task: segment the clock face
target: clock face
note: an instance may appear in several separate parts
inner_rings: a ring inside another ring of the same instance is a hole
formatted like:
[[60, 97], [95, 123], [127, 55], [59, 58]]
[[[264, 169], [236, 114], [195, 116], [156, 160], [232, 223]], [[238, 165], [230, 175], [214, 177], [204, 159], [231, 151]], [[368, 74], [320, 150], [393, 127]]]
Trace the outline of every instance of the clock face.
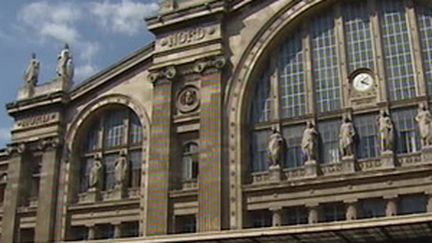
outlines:
[[374, 80], [371, 74], [367, 73], [359, 73], [361, 74], [357, 74], [353, 79], [353, 86], [355, 89], [356, 90], [361, 92], [369, 90], [373, 86], [374, 82]]

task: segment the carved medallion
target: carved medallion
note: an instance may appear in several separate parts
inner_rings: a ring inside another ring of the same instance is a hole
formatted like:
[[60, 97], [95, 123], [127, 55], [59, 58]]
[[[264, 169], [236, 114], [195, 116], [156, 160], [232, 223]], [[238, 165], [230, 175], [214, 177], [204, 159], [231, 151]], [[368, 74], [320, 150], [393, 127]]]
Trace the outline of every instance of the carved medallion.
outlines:
[[195, 110], [199, 107], [199, 103], [200, 98], [199, 96], [199, 92], [197, 88], [193, 86], [185, 86], [179, 93], [177, 97], [177, 108], [180, 112], [185, 113], [191, 112]]

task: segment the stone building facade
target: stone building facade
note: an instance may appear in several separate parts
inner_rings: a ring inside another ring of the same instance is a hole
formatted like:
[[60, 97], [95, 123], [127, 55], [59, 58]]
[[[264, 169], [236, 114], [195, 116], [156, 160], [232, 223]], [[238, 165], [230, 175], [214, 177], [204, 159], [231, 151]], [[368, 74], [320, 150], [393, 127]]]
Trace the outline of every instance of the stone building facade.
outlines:
[[34, 56], [26, 72], [25, 82], [16, 99], [5, 107], [15, 121], [10, 144], [0, 152], [1, 242], [50, 242], [112, 239], [119, 242], [339, 242], [422, 241], [432, 236], [432, 116], [429, 110], [432, 91], [432, 2], [423, 0], [162, 0], [160, 14], [145, 21], [156, 37], [154, 42], [80, 84], [73, 87], [73, 62], [67, 46], [60, 52], [56, 79], [42, 84], [37, 83], [38, 63]]

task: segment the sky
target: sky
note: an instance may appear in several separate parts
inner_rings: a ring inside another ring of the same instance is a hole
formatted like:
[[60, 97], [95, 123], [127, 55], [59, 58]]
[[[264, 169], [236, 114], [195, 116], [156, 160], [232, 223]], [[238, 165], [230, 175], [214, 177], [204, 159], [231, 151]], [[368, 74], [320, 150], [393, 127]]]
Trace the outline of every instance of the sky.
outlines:
[[41, 64], [39, 85], [54, 78], [57, 56], [67, 42], [72, 52], [75, 68], [74, 84], [78, 84], [100, 71], [117, 62], [134, 51], [143, 47], [151, 42], [155, 38], [147, 29], [144, 18], [156, 15], [159, 9], [158, 0], [19, 0], [2, 0], [0, 10], [0, 70], [1, 74], [0, 103], [0, 149], [10, 142], [10, 131], [13, 121], [6, 111], [5, 104], [14, 101], [19, 87], [23, 85], [23, 74], [30, 61], [31, 53], [35, 52]]

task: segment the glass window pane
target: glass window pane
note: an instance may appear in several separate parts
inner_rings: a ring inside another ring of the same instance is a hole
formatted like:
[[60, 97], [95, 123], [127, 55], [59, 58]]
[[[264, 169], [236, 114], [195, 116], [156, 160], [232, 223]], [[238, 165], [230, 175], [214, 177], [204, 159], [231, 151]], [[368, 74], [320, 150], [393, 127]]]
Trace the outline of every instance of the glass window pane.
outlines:
[[271, 133], [269, 130], [264, 130], [262, 131], [257, 131], [253, 132], [252, 136], [251, 149], [251, 159], [252, 163], [251, 168], [252, 172], [255, 172], [264, 171], [268, 169], [268, 154], [267, 149], [269, 137]]
[[303, 166], [303, 161], [304, 161], [301, 148], [301, 142], [303, 134], [305, 127], [304, 125], [299, 125], [301, 126], [296, 126], [283, 128], [283, 135], [286, 142], [286, 150], [284, 165], [282, 166], [289, 168], [294, 168], [298, 167]]
[[386, 201], [383, 199], [367, 199], [365, 200], [361, 200], [358, 205], [359, 214], [359, 218], [369, 218], [380, 217], [384, 217], [386, 214], [385, 209], [386, 211]]
[[404, 195], [399, 197], [398, 200], [398, 215], [412, 214], [419, 213], [425, 213], [426, 211], [427, 200], [425, 195], [421, 194], [417, 195]]
[[104, 143], [107, 148], [118, 146], [124, 144], [124, 124], [125, 116], [126, 112], [117, 110], [110, 113], [106, 116], [105, 125], [104, 123], [105, 134]]
[[91, 126], [87, 133], [87, 138], [85, 144], [85, 151], [87, 152], [91, 152], [97, 149], [98, 147], [99, 128], [99, 121], [97, 121], [95, 125]]
[[398, 110], [392, 111], [391, 116], [395, 126], [396, 133], [397, 153], [402, 154], [410, 153], [415, 152], [420, 150], [420, 144], [418, 131], [417, 126], [415, 119], [417, 112], [415, 109], [408, 109], [406, 110]]
[[104, 167], [105, 177], [105, 181], [104, 179], [105, 185], [105, 190], [109, 190], [114, 188], [115, 184], [115, 162], [117, 159], [118, 155], [116, 154], [109, 154], [111, 155], [107, 155], [104, 157], [104, 161], [105, 169]]
[[309, 213], [307, 208], [305, 207], [291, 207], [286, 209], [286, 221], [287, 225], [291, 225], [306, 224], [308, 223], [308, 215]]
[[140, 122], [139, 119], [136, 115], [136, 114], [132, 112], [130, 118], [130, 126], [129, 130], [130, 134], [130, 143], [133, 144], [138, 144], [142, 142], [143, 138], [143, 130]]
[[142, 154], [141, 150], [137, 150], [129, 152], [129, 159], [131, 163], [131, 177], [130, 179], [132, 188], [136, 188], [140, 187], [141, 179], [142, 158]]
[[327, 204], [324, 204], [322, 208], [323, 212], [323, 216], [322, 220], [325, 222], [327, 222], [340, 221], [345, 220], [346, 216], [346, 209], [344, 204], [342, 203], [331, 203]]
[[85, 192], [88, 190], [89, 186], [89, 176], [91, 168], [93, 164], [94, 158], [84, 158], [84, 159], [81, 165], [81, 170], [80, 175], [82, 175], [84, 176], [81, 176], [80, 191], [81, 192]]
[[371, 34], [370, 23], [369, 19], [370, 15], [368, 10], [367, 1], [350, 1], [343, 4], [344, 24], [345, 28], [346, 46], [347, 51], [349, 74], [359, 68], [366, 68], [373, 69], [373, 58]]
[[409, 36], [405, 12], [404, 1], [384, 0], [378, 1], [381, 17], [382, 35], [385, 59], [386, 76], [388, 84], [390, 97], [391, 100], [400, 100], [412, 98], [416, 96], [413, 68], [413, 64], [410, 47]]
[[265, 122], [270, 120], [271, 110], [271, 97], [270, 78], [270, 74], [268, 68], [261, 77], [256, 87], [255, 96], [252, 100], [251, 119], [252, 123], [256, 123]]
[[321, 163], [337, 163], [340, 161], [339, 154], [339, 132], [341, 124], [341, 121], [337, 120], [331, 121], [326, 121], [318, 123], [318, 129], [320, 136], [321, 144], [320, 149]]
[[357, 131], [359, 140], [356, 144], [357, 146], [356, 151], [358, 159], [369, 158], [373, 158], [379, 156], [379, 140], [378, 140], [376, 123], [377, 121], [377, 114], [373, 114], [371, 115], [360, 116], [354, 118], [354, 124]]
[[313, 79], [315, 83], [316, 97], [316, 104], [319, 112], [323, 112], [332, 111], [340, 109], [340, 85], [338, 73], [338, 65], [335, 34], [334, 27], [334, 13], [330, 10], [325, 14], [321, 15], [313, 20], [311, 26], [312, 52], [313, 74]]
[[281, 110], [281, 116], [284, 118], [296, 117], [305, 114], [305, 99], [303, 59], [302, 42], [301, 34], [296, 34], [285, 42], [281, 48], [281, 51], [279, 57], [279, 67]]
[[425, 72], [426, 79], [428, 90], [430, 96], [432, 93], [432, 9], [431, 7], [420, 4], [417, 9], [418, 25], [420, 33], [422, 49], [423, 53], [423, 61]]

